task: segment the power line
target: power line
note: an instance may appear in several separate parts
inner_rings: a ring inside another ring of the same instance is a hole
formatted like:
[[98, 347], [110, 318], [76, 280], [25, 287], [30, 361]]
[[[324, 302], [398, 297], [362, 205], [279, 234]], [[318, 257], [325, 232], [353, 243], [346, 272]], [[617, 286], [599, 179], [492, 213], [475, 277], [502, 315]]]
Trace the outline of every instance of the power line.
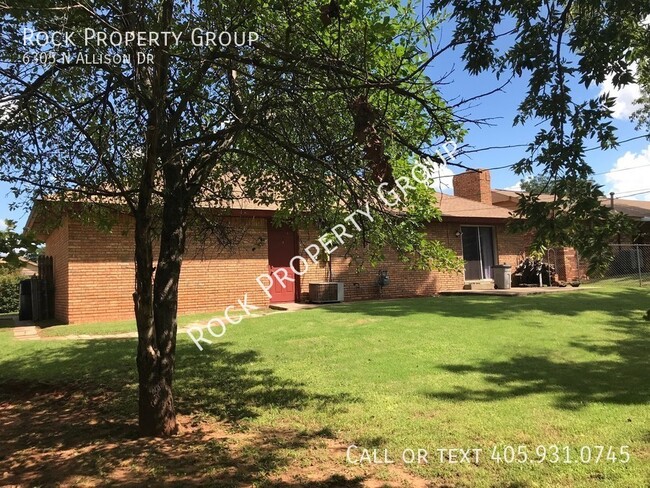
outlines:
[[643, 189], [639, 189], [631, 190], [621, 191], [620, 194], [632, 193], [637, 192], [641, 192], [643, 191], [650, 190], [650, 188], [645, 188]]
[[[617, 145], [618, 144], [622, 144], [636, 140], [643, 138], [645, 138], [650, 137], [650, 133], [649, 133], [642, 135], [638, 136], [628, 139], [622, 141], [618, 141]], [[591, 148], [585, 149], [585, 152], [600, 149], [600, 146], [596, 146]]]
[[[650, 167], [650, 164], [646, 164], [642, 165], [628, 168], [614, 169], [607, 171], [596, 173], [594, 173], [590, 176], [596, 176], [625, 171], [634, 170], [647, 167]], [[432, 177], [432, 179], [436, 179], [452, 178], [455, 174], [446, 175], [436, 176]], [[498, 167], [496, 168], [487, 168], [487, 170], [491, 171], [493, 170], [506, 168], [504, 167]], [[506, 167], [510, 167], [513, 165], [509, 165]]]
[[[495, 149], [506, 149], [522, 147], [528, 147], [530, 144], [513, 144], [515, 145], [499, 146], [492, 146], [473, 150], [465, 151], [461, 154], [466, 154], [490, 150]], [[619, 145], [624, 144], [632, 141], [644, 138], [650, 138], [650, 133], [648, 133], [643, 135], [637, 136], [624, 140], [616, 142]], [[492, 168], [484, 168], [491, 171], [505, 169], [514, 167], [516, 163], [505, 165]], [[588, 148], [584, 150], [585, 152], [603, 149], [599, 146], [593, 146], [595, 147]]]
[[617, 172], [624, 171], [633, 170], [645, 167], [649, 167], [650, 165], [650, 164], [645, 164], [643, 165], [633, 167], [617, 169], [599, 173], [594, 173], [593, 177], [594, 176], [602, 175]]
[[530, 145], [528, 144], [515, 144], [513, 145], [495, 146], [491, 146], [483, 148], [476, 149], [464, 151], [463, 150], [463, 154], [467, 154], [486, 151], [490, 150], [499, 149], [506, 149], [522, 147], [527, 147]]
[[[621, 192], [620, 196], [616, 196], [615, 199], [626, 198], [631, 196], [635, 196], [647, 193], [650, 193], [650, 189], [641, 189], [639, 190], [632, 190], [625, 192]], [[632, 192], [634, 193], [629, 193]]]
[[622, 197], [615, 197], [615, 199], [622, 199], [630, 197], [644, 194], [649, 193], [650, 193], [650, 190], [642, 192], [626, 195]]

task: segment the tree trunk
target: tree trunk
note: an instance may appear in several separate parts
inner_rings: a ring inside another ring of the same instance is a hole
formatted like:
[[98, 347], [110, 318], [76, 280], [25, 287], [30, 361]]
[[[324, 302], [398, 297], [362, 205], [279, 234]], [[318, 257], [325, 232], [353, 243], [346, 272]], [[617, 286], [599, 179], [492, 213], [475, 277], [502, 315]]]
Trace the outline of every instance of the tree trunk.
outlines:
[[[137, 294], [143, 297], [149, 296], [150, 300], [141, 300], [137, 312], [139, 328], [138, 364], [139, 378], [139, 422], [141, 434], [147, 436], [170, 436], [178, 431], [172, 387], [175, 362], [177, 323], [178, 288], [183, 255], [185, 248], [186, 222], [188, 199], [180, 183], [180, 171], [173, 162], [168, 162], [165, 172], [166, 196], [162, 216], [162, 226], [160, 234], [160, 249], [153, 286], [150, 273], [137, 277], [142, 291]], [[142, 252], [143, 256], [151, 251], [151, 241], [144, 242], [140, 243], [144, 250], [149, 243], [149, 250]], [[144, 329], [139, 329], [142, 322]]]
[[[160, 162], [164, 168], [168, 158], [168, 136], [173, 132], [167, 127], [165, 114], [169, 75], [169, 54], [166, 48], [155, 50], [152, 70], [142, 72], [151, 88], [153, 104], [149, 111], [145, 141], [146, 147], [145, 161], [138, 198], [138, 207], [135, 213], [136, 222], [135, 243], [136, 275], [135, 310], [138, 332], [137, 364], [139, 379], [139, 424], [141, 434], [147, 436], [169, 436], [178, 432], [172, 389], [176, 333], [176, 308], [178, 279], [180, 272], [180, 258], [177, 266], [167, 257], [175, 254], [174, 248], [182, 255], [184, 240], [184, 228], [180, 228], [180, 238], [174, 238], [179, 232], [178, 225], [179, 219], [167, 220], [175, 203], [182, 206], [182, 202], [171, 202], [168, 194], [164, 201], [159, 260], [154, 281], [153, 256], [153, 234], [151, 220], [152, 195], [156, 179], [156, 168]], [[160, 30], [165, 30], [172, 23], [173, 1], [165, 0], [161, 6], [159, 17]], [[171, 291], [158, 284], [165, 280], [176, 284]]]
[[156, 329], [154, 322], [153, 255], [153, 246], [151, 236], [150, 221], [148, 217], [136, 216], [136, 291], [134, 295], [136, 320], [138, 328], [138, 339], [137, 362], [139, 378], [139, 424], [141, 434], [147, 436], [166, 436], [174, 434], [177, 430], [171, 387], [171, 382], [167, 381], [162, 372], [161, 365], [162, 361]]
[[177, 314], [178, 286], [185, 241], [185, 227], [184, 210], [172, 207], [179, 205], [173, 202], [165, 205], [163, 212], [163, 225], [161, 232], [160, 252], [153, 287], [149, 278], [149, 288], [143, 295], [149, 294], [151, 300], [139, 304], [138, 323], [147, 324], [146, 333], [140, 335], [137, 360], [139, 375], [139, 422], [141, 434], [147, 436], [168, 436], [177, 433], [177, 426], [172, 386], [174, 370], [177, 327]]
[[171, 385], [171, 373], [168, 368], [170, 353], [173, 362], [173, 347], [170, 351], [168, 340], [161, 343], [161, 338], [169, 336], [159, 333], [155, 321], [156, 320], [153, 278], [153, 246], [149, 219], [145, 217], [136, 217], [136, 293], [134, 294], [136, 319], [138, 328], [138, 338], [137, 363], [139, 378], [139, 424], [141, 434], [147, 436], [168, 436], [177, 433], [177, 427]]

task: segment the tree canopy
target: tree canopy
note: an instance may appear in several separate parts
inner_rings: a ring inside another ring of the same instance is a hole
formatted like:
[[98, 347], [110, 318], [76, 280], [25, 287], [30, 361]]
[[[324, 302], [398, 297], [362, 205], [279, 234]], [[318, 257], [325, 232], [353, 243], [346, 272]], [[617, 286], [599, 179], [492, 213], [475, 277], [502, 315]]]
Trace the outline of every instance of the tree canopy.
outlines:
[[555, 184], [550, 177], [540, 174], [541, 175], [536, 175], [520, 180], [520, 187], [523, 192], [540, 194], [545, 193], [555, 193]]
[[[198, 198], [218, 205], [231, 198], [249, 198], [264, 204], [282, 198], [281, 219], [327, 228], [369, 199], [379, 209], [376, 186], [383, 178], [393, 179], [409, 172], [414, 156], [433, 155], [436, 144], [462, 138], [461, 120], [439, 97], [435, 83], [421, 70], [434, 21], [415, 18], [413, 3], [351, 1], [339, 11], [323, 13], [319, 2], [267, 1], [212, 3], [207, 2], [133, 2], [124, 7], [129, 15], [109, 2], [98, 2], [92, 11], [73, 3], [52, 10], [37, 2], [6, 7], [3, 60], [15, 60], [4, 67], [1, 89], [8, 117], [3, 126], [3, 146], [9, 147], [4, 176], [20, 191], [86, 201], [90, 195], [122, 199], [134, 212], [142, 198], [141, 177], [152, 178], [152, 199], [163, 199], [164, 171], [167, 158], [177, 166], [177, 174], [187, 182], [184, 196], [190, 200], [188, 218], [205, 219], [194, 211]], [[396, 225], [395, 215], [380, 212], [381, 216], [362, 236], [372, 255], [380, 256], [388, 231], [392, 242], [412, 247], [408, 220]], [[182, 34], [167, 47], [99, 44], [98, 33], [164, 31]], [[166, 159], [152, 162], [151, 176], [140, 173], [148, 142], [145, 129], [165, 118], [158, 129]], [[25, 26], [36, 32], [65, 32], [78, 45], [44, 46], [25, 45], [21, 29]], [[421, 189], [410, 196], [408, 211], [418, 219], [435, 217], [432, 192]], [[153, 64], [78, 63], [104, 56], [159, 56]], [[207, 32], [233, 32], [233, 44], [205, 46]], [[421, 249], [411, 256], [429, 261], [441, 253]]]
[[[176, 431], [172, 384], [175, 356], [178, 285], [188, 229], [205, 228], [225, 244], [230, 237], [229, 211], [240, 199], [279, 204], [278, 220], [326, 231], [357, 208], [372, 208], [374, 219], [366, 220], [350, 244], [364, 258], [376, 263], [388, 243], [415, 266], [457, 270], [461, 262], [452, 251], [425, 236], [422, 225], [440, 216], [433, 191], [422, 183], [406, 190], [401, 204], [389, 209], [376, 190], [381, 182], [393, 188], [421, 156], [441, 162], [434, 149], [446, 140], [461, 141], [464, 121], [439, 95], [436, 82], [423, 69], [438, 56], [432, 34], [439, 17], [418, 18], [413, 2], [355, 0], [326, 3], [291, 0], [221, 2], [168, 0], [114, 2], [99, 0], [91, 5], [74, 1], [10, 0], [2, 4], [0, 59], [0, 144], [4, 157], [0, 164], [2, 180], [11, 182], [16, 192], [53, 201], [123, 205], [135, 220], [136, 287], [134, 297], [139, 339], [137, 357], [140, 382], [140, 428], [147, 435], [168, 435]], [[154, 264], [154, 243], [158, 243], [158, 258]]]
[[[424, 18], [417, 2], [355, 0], [322, 2], [290, 0], [244, 0], [227, 2], [166, 0], [94, 1], [92, 5], [74, 0], [6, 0], [0, 6], [0, 150], [0, 175], [19, 194], [54, 201], [121, 206], [134, 218], [135, 312], [138, 329], [139, 415], [141, 432], [150, 435], [170, 435], [177, 430], [172, 387], [175, 357], [178, 285], [188, 230], [204, 227], [225, 244], [230, 237], [229, 211], [240, 199], [280, 204], [277, 220], [326, 231], [354, 210], [368, 206], [374, 213], [350, 242], [350, 253], [360, 249], [359, 258], [377, 262], [388, 244], [416, 266], [458, 270], [456, 254], [424, 235], [423, 224], [441, 216], [432, 189], [421, 183], [405, 190], [401, 203], [389, 209], [376, 190], [380, 183], [394, 189], [411, 173], [417, 159], [427, 156], [441, 164], [435, 148], [446, 141], [461, 142], [469, 120], [461, 115], [462, 102], [449, 104], [439, 94], [440, 81], [427, 77], [427, 70], [447, 49], [465, 45], [463, 57], [469, 74], [493, 69], [500, 76], [530, 74], [529, 91], [519, 107], [516, 123], [541, 122], [541, 130], [515, 169], [521, 175], [536, 171], [553, 178], [556, 200], [542, 203], [533, 195], [521, 199], [519, 227], [536, 230], [536, 245], [572, 244], [595, 265], [605, 263], [604, 243], [621, 224], [598, 200], [603, 194], [588, 178], [593, 172], [584, 159], [585, 141], [595, 139], [603, 150], [617, 145], [611, 118], [612, 99], [604, 96], [585, 101], [572, 99], [569, 79], [585, 84], [600, 83], [611, 73], [617, 87], [631, 82], [634, 62], [644, 77], [649, 30], [640, 22], [648, 15], [648, 4], [617, 1], [434, 1]], [[447, 9], [456, 27], [451, 43], [440, 46], [435, 32]], [[504, 52], [497, 51], [496, 40], [509, 35], [512, 42]]]
[[[637, 122], [637, 128], [647, 132], [650, 131], [650, 46], [646, 37], [644, 46], [643, 40], [639, 47], [642, 53], [638, 58], [634, 67], [636, 70], [636, 80], [640, 89], [640, 98], [634, 102], [638, 107], [631, 117]], [[646, 27], [650, 26], [650, 17], [646, 17], [642, 22]]]
[[21, 258], [30, 259], [34, 259], [39, 251], [39, 241], [30, 233], [25, 234], [16, 232], [16, 222], [11, 220], [4, 220], [4, 229], [0, 230], [0, 257], [4, 262], [0, 270], [16, 270], [22, 265]]
[[634, 72], [637, 68], [641, 82], [647, 81], [650, 28], [646, 20], [650, 14], [650, 5], [646, 2], [571, 0], [548, 2], [543, 0], [503, 1], [487, 1], [436, 0], [431, 3], [432, 16], [447, 12], [455, 24], [454, 43], [465, 46], [462, 57], [470, 74], [491, 71], [500, 76], [528, 77], [528, 89], [514, 120], [515, 124], [535, 123], [541, 128], [527, 149], [528, 155], [514, 165], [514, 171], [523, 176], [537, 173], [552, 182], [553, 193], [558, 197], [550, 201], [541, 201], [535, 193], [521, 196], [518, 214], [527, 218], [516, 223], [515, 228], [535, 230], [535, 246], [568, 245], [576, 247], [583, 256], [588, 256], [593, 270], [603, 266], [610, 260], [608, 243], [612, 233], [628, 228], [629, 222], [598, 203], [604, 196], [599, 186], [589, 179], [594, 172], [585, 159], [586, 145], [595, 142], [603, 151], [618, 146], [611, 113], [615, 100], [607, 94], [584, 100], [572, 93], [577, 83], [587, 87], [593, 84], [602, 84], [609, 75], [617, 88], [635, 82]]

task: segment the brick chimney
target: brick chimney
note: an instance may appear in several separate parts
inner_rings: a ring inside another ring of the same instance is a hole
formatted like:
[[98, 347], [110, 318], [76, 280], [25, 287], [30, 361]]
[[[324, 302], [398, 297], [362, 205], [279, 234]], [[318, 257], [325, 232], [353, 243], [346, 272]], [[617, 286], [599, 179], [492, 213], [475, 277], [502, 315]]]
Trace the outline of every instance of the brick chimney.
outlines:
[[454, 195], [460, 197], [480, 202], [486, 204], [491, 205], [492, 201], [490, 175], [489, 170], [478, 170], [474, 171], [468, 171], [453, 176], [453, 181]]

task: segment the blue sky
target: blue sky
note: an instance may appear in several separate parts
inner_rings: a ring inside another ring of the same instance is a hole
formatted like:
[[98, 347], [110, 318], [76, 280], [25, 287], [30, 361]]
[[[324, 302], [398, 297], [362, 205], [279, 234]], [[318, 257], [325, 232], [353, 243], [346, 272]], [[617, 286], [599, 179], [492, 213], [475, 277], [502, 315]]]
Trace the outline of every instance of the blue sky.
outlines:
[[[526, 144], [531, 142], [538, 130], [533, 121], [524, 126], [512, 126], [519, 104], [524, 98], [527, 87], [527, 78], [514, 80], [500, 92], [490, 95], [479, 100], [472, 109], [464, 114], [467, 118], [494, 118], [492, 126], [470, 127], [464, 142], [477, 149], [495, 146]], [[650, 139], [643, 138], [621, 144], [618, 148], [606, 151], [598, 149], [587, 152], [587, 161], [594, 170], [594, 179], [603, 186], [605, 194], [613, 191], [622, 198], [650, 200], [650, 191], [637, 195], [631, 195], [642, 190], [650, 190]], [[462, 50], [446, 52], [429, 71], [429, 76], [435, 80], [453, 68], [452, 74], [441, 89], [446, 99], [463, 98], [467, 99], [498, 88], [505, 80], [498, 80], [491, 72], [472, 77], [463, 71]], [[618, 140], [622, 141], [646, 134], [648, 130], [637, 131], [630, 117], [635, 108], [633, 103], [640, 95], [639, 86], [631, 85], [617, 91], [608, 80], [603, 85], [586, 88], [575, 82], [572, 87], [572, 95], [576, 101], [584, 101], [605, 92], [617, 97], [613, 122], [617, 129]], [[474, 168], [494, 168], [514, 163], [526, 156], [525, 147], [476, 152], [458, 159], [465, 165]], [[491, 171], [492, 188], [515, 188], [521, 179], [508, 168]], [[441, 26], [443, 39], [452, 33], [453, 26], [446, 22]], [[498, 45], [502, 51], [507, 47], [508, 39], [504, 38]], [[450, 178], [442, 178], [447, 186], [451, 184]], [[510, 29], [511, 25], [503, 25], [502, 30]], [[459, 168], [449, 168], [455, 173], [460, 172]]]
[[[484, 98], [468, 113], [475, 118], [490, 117], [497, 118], [491, 127], [484, 126], [480, 128], [470, 127], [464, 142], [476, 148], [522, 144], [528, 144], [534, 137], [538, 129], [531, 122], [525, 126], [513, 126], [512, 122], [516, 114], [518, 105], [525, 95], [526, 85], [524, 80], [515, 80], [502, 91]], [[587, 161], [596, 173], [595, 180], [604, 186], [604, 190], [607, 194], [611, 191], [624, 196], [637, 190], [650, 190], [650, 142], [645, 138], [621, 144], [617, 149], [605, 151], [595, 150], [587, 152]], [[453, 75], [453, 83], [443, 88], [447, 97], [470, 97], [497, 87], [501, 84], [491, 75], [471, 77], [458, 69]], [[633, 122], [628, 120], [633, 108], [631, 102], [635, 96], [637, 87], [626, 87], [621, 93], [608, 86], [610, 93], [619, 93], [619, 101], [616, 108], [614, 124], [618, 129], [617, 133], [620, 141], [644, 135], [647, 131], [637, 131]], [[526, 155], [524, 147], [492, 150], [474, 153], [460, 159], [465, 165], [476, 168], [492, 168], [514, 163]], [[508, 169], [491, 171], [492, 184], [493, 188], [508, 188], [517, 184], [521, 178]], [[596, 96], [607, 87], [602, 86], [593, 86], [588, 90], [581, 87], [574, 88], [574, 95], [586, 98]], [[629, 198], [648, 199], [650, 193]], [[639, 167], [632, 171], [631, 167]], [[455, 173], [459, 170], [452, 168]]]
[[[468, 118], [494, 117], [491, 127], [485, 126], [478, 128], [471, 125], [464, 142], [476, 148], [530, 143], [537, 131], [533, 123], [523, 126], [513, 127], [512, 123], [519, 103], [524, 97], [527, 81], [520, 79], [514, 81], [500, 92], [476, 101], [474, 107], [463, 113]], [[650, 190], [650, 141], [644, 138], [622, 144], [619, 148], [605, 152], [598, 150], [588, 152], [587, 160], [594, 170], [596, 181], [603, 185], [606, 194], [612, 191], [624, 198], [637, 191]], [[447, 85], [441, 88], [446, 99], [467, 98], [492, 90], [502, 83], [490, 74], [473, 77], [464, 72], [459, 51], [449, 52], [440, 58], [428, 74], [434, 79], [454, 68]], [[619, 141], [644, 134], [636, 130], [633, 123], [628, 120], [633, 109], [632, 101], [638, 94], [638, 86], [626, 87], [621, 93], [606, 85], [586, 89], [575, 85], [572, 95], [585, 98], [598, 95], [603, 88], [620, 97], [615, 112]], [[478, 168], [492, 168], [514, 163], [525, 156], [525, 148], [511, 148], [478, 152], [459, 159], [467, 166]], [[17, 220], [21, 229], [29, 215], [23, 209], [11, 211], [9, 207], [15, 200], [7, 184], [0, 182], [0, 228], [5, 218]], [[491, 171], [492, 188], [513, 188], [521, 179], [509, 169]], [[650, 200], [650, 192], [638, 195], [633, 195], [628, 198]], [[443, 178], [443, 183], [448, 184], [451, 178]], [[458, 168], [452, 168], [452, 172], [458, 172]]]

